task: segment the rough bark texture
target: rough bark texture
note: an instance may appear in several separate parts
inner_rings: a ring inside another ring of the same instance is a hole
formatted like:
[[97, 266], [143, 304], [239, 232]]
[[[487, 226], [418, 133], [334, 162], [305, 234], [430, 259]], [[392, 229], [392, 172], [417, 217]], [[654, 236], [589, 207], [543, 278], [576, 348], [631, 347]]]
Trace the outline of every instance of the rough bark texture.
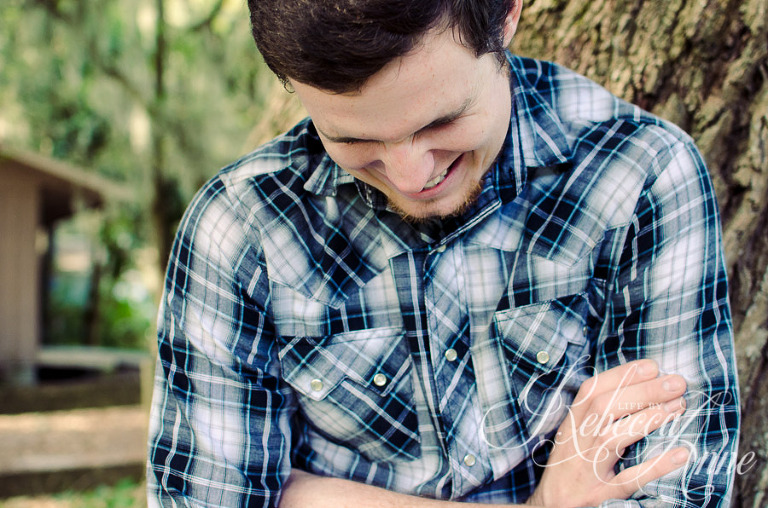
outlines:
[[[696, 139], [711, 172], [722, 210], [726, 256], [728, 264], [743, 412], [740, 452], [741, 465], [732, 502], [738, 508], [761, 508], [768, 505], [768, 270], [768, 46], [768, 0], [526, 0], [523, 10], [523, 18], [511, 50], [516, 53], [555, 61], [576, 70], [609, 88], [612, 92], [678, 124]], [[276, 85], [271, 110], [253, 134], [251, 141], [263, 141], [288, 127], [304, 114], [294, 99]]]

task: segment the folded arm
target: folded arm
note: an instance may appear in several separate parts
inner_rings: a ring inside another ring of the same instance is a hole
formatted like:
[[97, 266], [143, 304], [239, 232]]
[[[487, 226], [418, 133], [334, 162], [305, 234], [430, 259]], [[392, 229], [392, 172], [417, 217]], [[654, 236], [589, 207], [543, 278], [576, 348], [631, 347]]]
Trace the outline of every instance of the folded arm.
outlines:
[[289, 421], [295, 409], [293, 394], [280, 380], [272, 328], [259, 304], [248, 297], [237, 270], [246, 265], [257, 266], [259, 253], [249, 250], [245, 253], [230, 230], [240, 228], [233, 203], [217, 201], [226, 197], [215, 179], [198, 197], [183, 220], [171, 256], [158, 325], [159, 355], [150, 427], [148, 477], [149, 506], [276, 506], [283, 483], [290, 473], [289, 455], [291, 435]]

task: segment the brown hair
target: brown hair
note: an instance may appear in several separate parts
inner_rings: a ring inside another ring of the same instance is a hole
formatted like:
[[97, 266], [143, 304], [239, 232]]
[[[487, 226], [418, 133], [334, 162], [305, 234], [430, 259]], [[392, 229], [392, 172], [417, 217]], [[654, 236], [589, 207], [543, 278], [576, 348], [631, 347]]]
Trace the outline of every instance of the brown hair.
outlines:
[[444, 27], [456, 30], [462, 44], [473, 50], [478, 57], [487, 53], [496, 53], [501, 65], [504, 61], [503, 31], [505, 19], [516, 0], [248, 0], [253, 36], [257, 46], [267, 64], [284, 84], [290, 78], [305, 84], [336, 93], [343, 93], [359, 90], [367, 80], [393, 59], [404, 55], [414, 49], [428, 31]]

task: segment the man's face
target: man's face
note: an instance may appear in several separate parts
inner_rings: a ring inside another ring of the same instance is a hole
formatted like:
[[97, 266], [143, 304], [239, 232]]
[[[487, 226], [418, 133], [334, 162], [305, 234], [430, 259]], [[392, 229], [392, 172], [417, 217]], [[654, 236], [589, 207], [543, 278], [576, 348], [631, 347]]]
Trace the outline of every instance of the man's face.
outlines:
[[495, 55], [487, 54], [479, 57], [456, 40], [452, 29], [425, 36], [423, 43], [410, 53], [391, 62], [371, 78], [358, 93], [336, 94], [293, 81], [292, 85], [311, 117], [329, 156], [342, 168], [386, 195], [392, 207], [404, 216], [418, 219], [455, 214], [476, 198], [481, 179], [493, 163], [501, 148], [509, 125], [511, 100], [507, 71], [500, 67]]

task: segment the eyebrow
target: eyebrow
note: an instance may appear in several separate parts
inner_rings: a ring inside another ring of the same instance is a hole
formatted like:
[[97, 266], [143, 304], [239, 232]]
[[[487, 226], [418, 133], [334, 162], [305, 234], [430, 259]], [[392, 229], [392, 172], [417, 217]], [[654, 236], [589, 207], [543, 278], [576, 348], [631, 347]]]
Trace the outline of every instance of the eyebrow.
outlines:
[[[419, 133], [433, 128], [448, 124], [452, 122], [464, 114], [471, 105], [473, 101], [471, 98], [467, 98], [457, 109], [452, 112], [442, 116], [436, 119], [425, 126], [417, 130], [415, 133]], [[316, 130], [331, 142], [338, 143], [369, 142], [378, 140], [360, 138], [343, 136], [333, 136], [329, 135], [323, 131], [316, 125], [315, 126]]]

